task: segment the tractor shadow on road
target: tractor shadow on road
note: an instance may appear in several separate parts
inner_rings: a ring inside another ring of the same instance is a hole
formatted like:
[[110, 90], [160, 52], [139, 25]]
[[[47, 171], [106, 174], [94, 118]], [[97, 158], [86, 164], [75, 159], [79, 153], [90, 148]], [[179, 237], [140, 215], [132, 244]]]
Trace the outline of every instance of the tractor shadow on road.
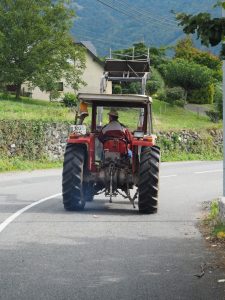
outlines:
[[92, 202], [87, 202], [84, 211], [78, 213], [81, 213], [85, 215], [91, 215], [95, 214], [100, 215], [118, 215], [122, 216], [131, 215], [139, 215], [137, 203], [135, 208], [133, 208], [132, 204], [127, 200], [115, 200], [112, 204], [111, 202], [110, 204], [108, 199], [97, 199]]
[[116, 208], [104, 206], [102, 207], [91, 207], [87, 206], [84, 210], [83, 212], [79, 212], [85, 215], [91, 215], [95, 214], [102, 215], [118, 215], [122, 216], [129, 215], [138, 215], [139, 213], [136, 207], [136, 209], [130, 208], [132, 209], [124, 208]]
[[109, 203], [109, 200], [106, 198], [98, 198], [91, 202], [87, 202], [85, 207], [83, 211], [66, 211], [63, 206], [62, 198], [58, 198], [57, 204], [55, 205], [50, 201], [37, 206], [29, 211], [32, 213], [39, 213], [71, 215], [71, 214], [78, 215], [82, 215], [95, 217], [102, 216], [119, 216], [140, 215], [138, 209], [138, 205], [139, 204], [135, 203], [135, 209], [132, 205], [128, 200], [116, 199], [112, 202], [114, 203]]
[[[112, 203], [109, 203], [109, 200], [105, 198], [98, 198], [91, 202], [87, 202], [83, 211], [68, 211], [64, 210], [62, 200], [58, 202], [57, 206], [52, 206], [52, 203], [46, 204], [38, 207], [41, 207], [41, 212], [57, 214], [62, 214], [60, 213], [67, 214], [76, 214], [89, 216], [88, 215], [94, 216], [97, 215], [108, 215], [106, 216], [115, 215], [121, 216], [134, 215], [139, 215], [138, 206], [136, 202], [135, 205], [136, 208], [133, 208], [132, 204], [127, 200], [116, 200]], [[33, 211], [37, 212], [37, 208]]]

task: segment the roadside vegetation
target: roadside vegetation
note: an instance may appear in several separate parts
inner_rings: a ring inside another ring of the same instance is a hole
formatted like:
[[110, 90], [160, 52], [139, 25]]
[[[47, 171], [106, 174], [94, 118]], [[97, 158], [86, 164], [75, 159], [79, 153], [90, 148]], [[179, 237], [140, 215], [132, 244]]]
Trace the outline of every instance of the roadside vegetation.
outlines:
[[219, 217], [219, 207], [218, 200], [213, 200], [210, 204], [206, 216], [204, 216], [202, 223], [200, 227], [203, 234], [207, 241], [211, 243], [215, 247], [225, 247], [225, 224], [221, 222], [220, 218]]
[[[52, 123], [73, 123], [75, 115], [75, 108], [67, 107], [61, 103], [52, 102], [23, 98], [16, 100], [10, 96], [0, 95], [0, 120], [18, 120], [27, 122], [32, 121], [40, 121]], [[165, 102], [153, 98], [153, 123], [155, 132], [164, 131], [171, 131], [175, 132], [184, 129], [189, 129], [199, 131], [200, 128], [203, 131], [208, 128], [215, 129], [222, 127], [222, 122], [214, 123], [206, 116], [202, 116], [192, 112], [188, 111], [181, 107], [175, 106]], [[55, 168], [63, 166], [61, 161], [50, 161], [45, 158], [41, 159], [32, 159], [30, 160], [23, 157], [0, 157], [0, 172], [6, 171], [27, 170], [46, 168]], [[221, 152], [216, 152], [209, 149], [201, 149], [196, 153], [192, 153], [185, 151], [181, 151], [174, 149], [171, 151], [165, 151], [162, 156], [162, 161], [176, 161], [199, 160], [219, 160], [223, 158]], [[137, 126], [139, 111], [134, 109], [135, 110], [122, 110], [119, 112], [121, 121], [132, 130], [138, 127]], [[108, 118], [107, 114], [107, 110], [105, 110], [103, 123], [107, 123]], [[85, 123], [90, 124], [90, 116], [85, 121]], [[91, 114], [91, 110], [89, 108], [89, 116]], [[165, 144], [168, 141], [161, 141]]]
[[32, 160], [25, 159], [22, 157], [10, 157], [12, 158], [6, 157], [1, 157], [0, 160], [0, 172], [21, 171], [28, 171], [40, 169], [60, 168], [62, 167], [62, 161], [49, 161], [48, 159]]

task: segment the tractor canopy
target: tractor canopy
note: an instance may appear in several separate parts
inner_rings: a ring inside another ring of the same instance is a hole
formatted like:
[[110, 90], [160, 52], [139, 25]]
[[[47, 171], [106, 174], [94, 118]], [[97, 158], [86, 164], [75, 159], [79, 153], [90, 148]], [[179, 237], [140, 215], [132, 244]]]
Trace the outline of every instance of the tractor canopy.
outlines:
[[92, 131], [95, 131], [97, 126], [101, 125], [99, 123], [99, 119], [97, 115], [99, 114], [99, 109], [104, 107], [111, 108], [109, 107], [124, 108], [130, 109], [133, 108], [140, 109], [140, 114], [142, 126], [144, 132], [150, 134], [152, 133], [152, 110], [151, 106], [152, 102], [152, 98], [146, 95], [121, 94], [97, 94], [85, 93], [81, 93], [77, 95], [80, 103], [86, 103], [92, 107], [92, 126], [91, 124]]
[[146, 95], [141, 95], [125, 94], [119, 95], [121, 94], [97, 94], [85, 93], [82, 93], [78, 94], [78, 100], [86, 103], [91, 104], [96, 102], [99, 105], [106, 106], [106, 105], [122, 107], [143, 107], [147, 105], [152, 103], [152, 98]]

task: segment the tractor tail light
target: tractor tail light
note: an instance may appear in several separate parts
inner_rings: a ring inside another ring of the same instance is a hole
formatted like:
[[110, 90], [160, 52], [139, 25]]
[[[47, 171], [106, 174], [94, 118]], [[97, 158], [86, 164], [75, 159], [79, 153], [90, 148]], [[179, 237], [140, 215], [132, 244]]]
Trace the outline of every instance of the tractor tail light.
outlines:
[[155, 143], [156, 137], [155, 135], [150, 135], [152, 136], [144, 136], [143, 140], [146, 141], [153, 143]]

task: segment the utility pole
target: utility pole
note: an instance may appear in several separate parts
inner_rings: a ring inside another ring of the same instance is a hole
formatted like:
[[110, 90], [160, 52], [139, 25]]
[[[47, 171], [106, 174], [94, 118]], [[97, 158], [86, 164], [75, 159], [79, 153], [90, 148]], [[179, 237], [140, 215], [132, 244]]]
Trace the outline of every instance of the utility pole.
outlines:
[[[223, 197], [225, 197], [225, 61], [223, 57], [223, 154], [224, 152], [223, 157]], [[224, 19], [225, 15], [225, 10], [222, 5], [222, 16]], [[225, 47], [225, 43], [224, 41], [222, 47]]]

